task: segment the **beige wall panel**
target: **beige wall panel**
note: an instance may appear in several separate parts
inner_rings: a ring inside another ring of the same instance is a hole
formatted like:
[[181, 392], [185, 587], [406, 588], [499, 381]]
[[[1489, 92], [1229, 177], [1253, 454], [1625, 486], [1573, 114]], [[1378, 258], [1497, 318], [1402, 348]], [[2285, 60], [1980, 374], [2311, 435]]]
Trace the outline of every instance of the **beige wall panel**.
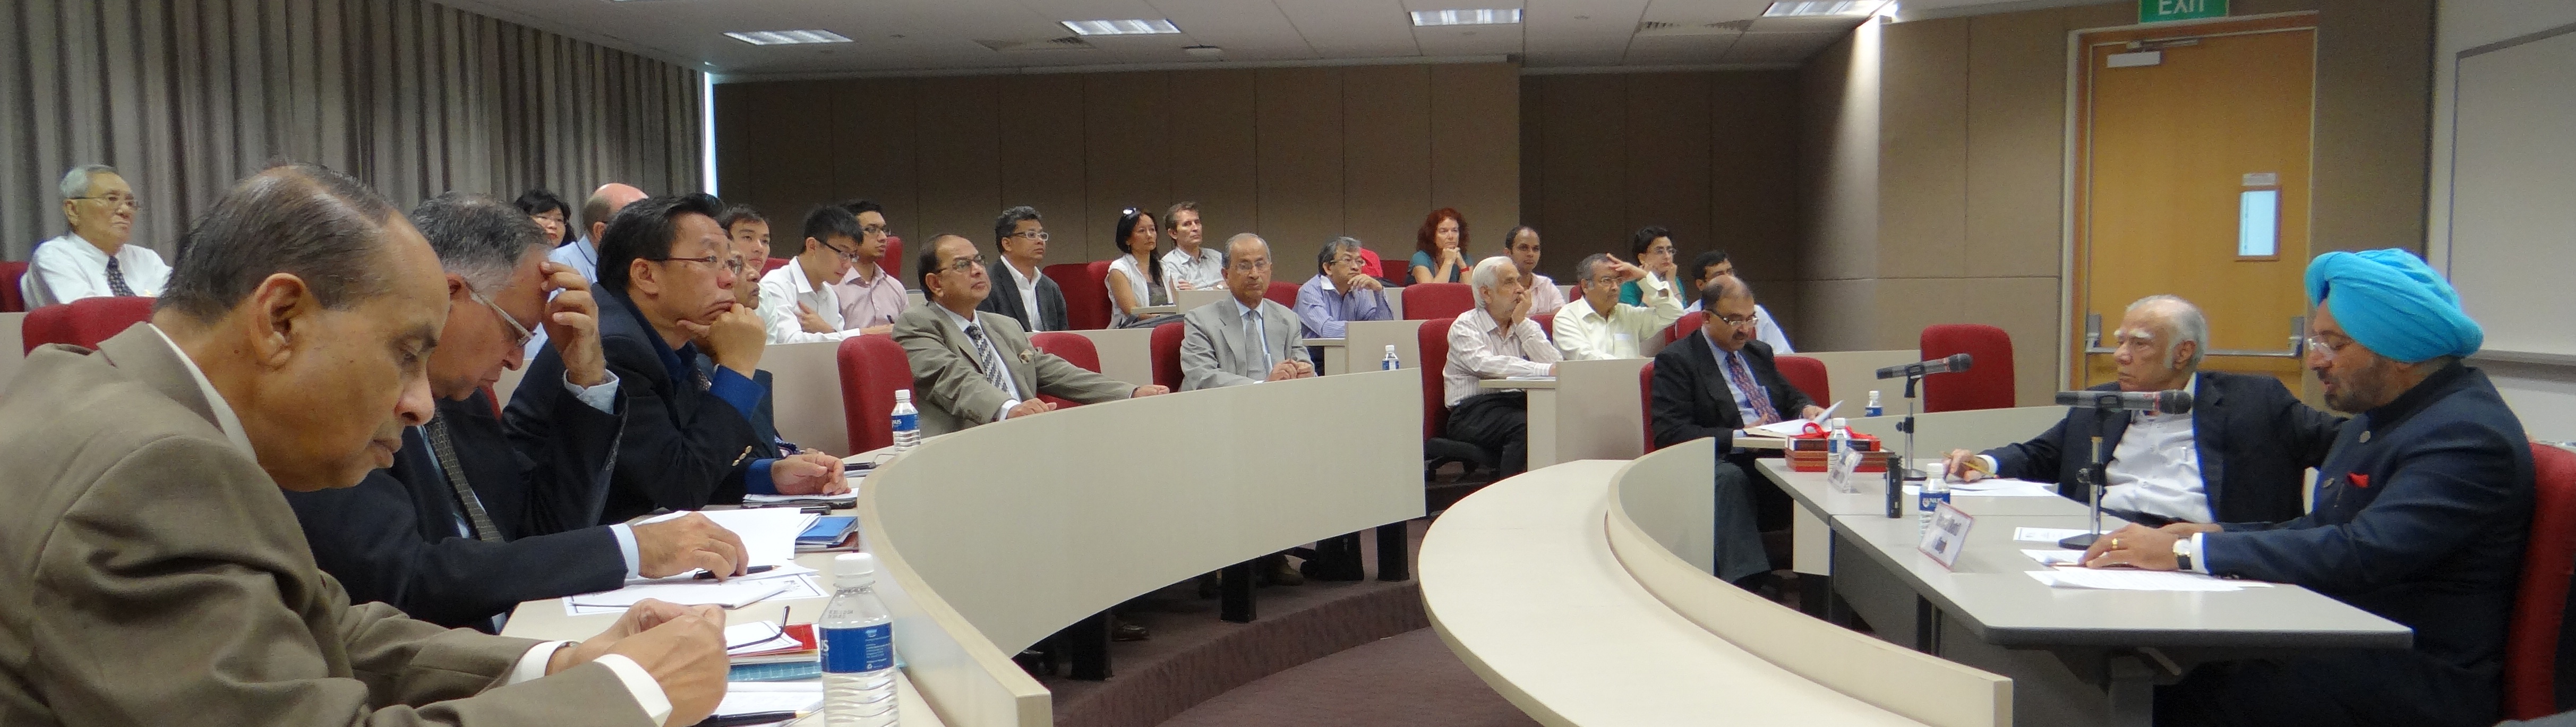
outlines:
[[[1267, 238], [1292, 241], [1323, 239], [1344, 229], [1343, 108], [1343, 80], [1340, 68], [1287, 68], [1256, 71], [1256, 141], [1259, 206], [1256, 230]], [[1218, 240], [1242, 230], [1229, 227], [1210, 232]]]
[[[1409, 250], [1420, 220], [1432, 206], [1431, 119], [1431, 66], [1363, 66], [1344, 69], [1343, 232], [1358, 238], [1384, 258], [1392, 250]], [[1272, 239], [1276, 259], [1274, 280], [1301, 281], [1315, 273], [1313, 254], [1326, 239]]]
[[[1588, 74], [1534, 77], [1547, 100], [1538, 117], [1529, 121], [1540, 125], [1547, 142], [1532, 163], [1542, 166], [1544, 183], [1540, 193], [1541, 214], [1549, 223], [1542, 231], [1548, 249], [1568, 268], [1587, 251], [1616, 251], [1625, 256], [1626, 238], [1630, 231], [1625, 214], [1627, 147], [1617, 130], [1627, 129], [1626, 85]], [[1485, 220], [1477, 229], [1485, 232], [1473, 241], [1476, 258], [1500, 252], [1497, 235], [1509, 226]]]
[[1625, 234], [1651, 224], [1671, 229], [1681, 263], [1719, 243], [1711, 222], [1712, 176], [1743, 174], [1749, 170], [1712, 168], [1711, 147], [1714, 106], [1737, 106], [1739, 99], [1711, 97], [1712, 73], [1657, 73], [1583, 77], [1598, 83], [1625, 82], [1625, 126], [1602, 127], [1596, 133], [1615, 134], [1624, 147], [1625, 161], [1621, 184], [1625, 210], [1617, 239], [1564, 239], [1551, 243], [1551, 248], [1575, 248], [1553, 257], [1548, 271], [1571, 281], [1572, 265], [1585, 254], [1608, 251], [1633, 262]]
[[[918, 82], [916, 177], [920, 197], [918, 245], [910, 245], [906, 255], [914, 255], [937, 234], [958, 234], [974, 241], [987, 257], [1000, 254], [991, 233], [991, 222], [1003, 207], [1000, 173], [1003, 165], [999, 144], [1000, 102], [998, 77], [921, 78]], [[918, 272], [907, 262], [908, 282], [917, 288]]]
[[2017, 13], [1974, 18], [1970, 23], [1967, 95], [1967, 176], [1963, 243], [1971, 274], [2057, 278], [2061, 254], [2064, 163], [2063, 139], [2066, 84], [2063, 65], [2067, 42], [2062, 16], [2051, 13]]
[[1518, 84], [1519, 94], [1520, 117], [1525, 123], [1520, 123], [1520, 154], [1529, 162], [1520, 165], [1519, 189], [1520, 223], [1545, 229], [1548, 224], [1542, 208], [1540, 191], [1543, 187], [1543, 165], [1535, 162], [1541, 156], [1546, 140], [1541, 124], [1535, 123], [1545, 105], [1544, 86], [1531, 79]]
[[[1501, 245], [1493, 237], [1519, 223], [1521, 213], [1517, 183], [1524, 161], [1518, 144], [1522, 119], [1517, 98], [1521, 87], [1517, 64], [1444, 64], [1431, 66], [1432, 120], [1432, 207], [1456, 207], [1484, 235], [1470, 240], [1482, 251], [1500, 251]], [[1409, 241], [1396, 259], [1410, 257]]]
[[[827, 190], [832, 186], [832, 167], [813, 158], [815, 151], [831, 148], [831, 125], [794, 113], [801, 103], [828, 106], [829, 98], [811, 94], [810, 85], [740, 85], [739, 101], [729, 119], [719, 119], [719, 129], [730, 127], [759, 142], [730, 147], [736, 151], [719, 160], [720, 190], [729, 201], [753, 205], [771, 215], [797, 215], [811, 201], [811, 190]], [[568, 204], [579, 206], [590, 189], [562, 191]], [[647, 189], [648, 194], [668, 194], [671, 190]], [[720, 86], [719, 91], [738, 87]]]
[[1875, 276], [1879, 269], [1877, 250], [1879, 116], [1876, 56], [1864, 54], [1855, 37], [1846, 37], [1814, 56], [1800, 72], [1800, 183], [1806, 195], [1803, 231], [1807, 248], [1799, 261], [1801, 277], [1812, 280], [1855, 279]]
[[[1802, 252], [1800, 213], [1804, 205], [1799, 190], [1800, 92], [1797, 73], [1790, 71], [1712, 73], [1711, 152], [1712, 234], [1708, 246], [1726, 250], [1744, 276], [1753, 281], [1796, 278]], [[1787, 302], [1779, 283], [1769, 284], [1763, 295]], [[1778, 315], [1782, 307], [1765, 305]]]
[[1887, 25], [1883, 30], [1884, 73], [1882, 117], [1891, 121], [1881, 128], [1879, 255], [1882, 275], [1896, 277], [1953, 276], [1966, 274], [1964, 239], [1967, 141], [1967, 17]]
[[[1046, 256], [1047, 265], [1111, 258], [1108, 252], [1093, 253], [1088, 221], [1094, 215], [1115, 212], [1089, 208], [1085, 162], [1085, 96], [1082, 76], [1052, 74], [999, 77], [999, 94], [1008, 110], [1000, 119], [1001, 195], [1005, 206], [1030, 205], [1044, 216], [1045, 227], [1052, 237]], [[1114, 249], [1101, 239], [1100, 250]]]
[[[918, 82], [912, 79], [856, 79], [832, 83], [828, 123], [833, 127], [833, 142], [827, 158], [812, 161], [831, 164], [836, 179], [829, 195], [812, 202], [833, 202], [856, 198], [871, 199], [884, 207], [891, 233], [908, 241], [925, 240], [917, 179]], [[805, 209], [772, 211], [774, 242], [797, 232]], [[783, 226], [777, 224], [783, 213], [792, 221]], [[803, 116], [809, 123], [827, 120]]]
[[1172, 201], [1189, 200], [1199, 202], [1205, 233], [1221, 242], [1224, 235], [1252, 230], [1258, 221], [1259, 201], [1255, 146], [1255, 71], [1175, 71], [1169, 78], [1171, 116], [1167, 122], [1170, 186]]
[[[1878, 315], [1877, 292], [1882, 281], [1875, 279], [1804, 280], [1797, 291], [1796, 302], [1801, 315], [1797, 326], [1783, 326], [1801, 351], [1847, 351], [1891, 348], [1887, 342], [1876, 336], [1871, 321]], [[1901, 347], [1914, 348], [1910, 341]]]
[[[1083, 139], [1086, 169], [1089, 259], [1110, 259], [1121, 253], [1114, 232], [1121, 208], [1136, 206], [1151, 212], [1158, 224], [1165, 208], [1172, 200], [1166, 142], [1170, 100], [1168, 74], [1157, 72], [1083, 74], [1085, 119]], [[1176, 244], [1157, 233], [1158, 248], [1168, 250]]]
[[2313, 169], [2312, 245], [2317, 251], [2396, 247], [2423, 252], [2429, 134], [2433, 8], [2432, 0], [2319, 0], [2319, 19]]

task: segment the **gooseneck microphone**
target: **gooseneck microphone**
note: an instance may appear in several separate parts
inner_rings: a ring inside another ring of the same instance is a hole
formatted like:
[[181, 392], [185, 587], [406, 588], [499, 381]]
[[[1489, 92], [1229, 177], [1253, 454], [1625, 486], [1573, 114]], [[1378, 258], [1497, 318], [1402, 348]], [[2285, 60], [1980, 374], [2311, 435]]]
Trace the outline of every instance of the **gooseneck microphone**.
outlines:
[[1880, 368], [1876, 372], [1876, 379], [1886, 379], [1904, 377], [1919, 377], [1929, 374], [1966, 371], [1971, 368], [1972, 358], [1969, 354], [1961, 353], [1940, 359]]
[[2193, 399], [2189, 392], [2177, 389], [2151, 392], [2095, 391], [2061, 391], [2056, 394], [2057, 405], [2083, 409], [2108, 409], [2155, 412], [2165, 414], [2184, 414], [2192, 411]]

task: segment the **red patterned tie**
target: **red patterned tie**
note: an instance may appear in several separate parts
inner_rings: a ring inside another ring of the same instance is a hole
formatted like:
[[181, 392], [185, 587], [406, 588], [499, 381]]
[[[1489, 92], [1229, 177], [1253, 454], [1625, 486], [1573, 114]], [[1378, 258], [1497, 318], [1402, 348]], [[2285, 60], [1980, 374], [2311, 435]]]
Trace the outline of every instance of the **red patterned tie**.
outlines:
[[1747, 426], [1759, 426], [1781, 421], [1781, 417], [1770, 401], [1766, 390], [1756, 382], [1746, 366], [1740, 353], [1727, 354], [1729, 378], [1735, 389], [1746, 394], [1746, 398], [1752, 407], [1756, 420], [1748, 422]]

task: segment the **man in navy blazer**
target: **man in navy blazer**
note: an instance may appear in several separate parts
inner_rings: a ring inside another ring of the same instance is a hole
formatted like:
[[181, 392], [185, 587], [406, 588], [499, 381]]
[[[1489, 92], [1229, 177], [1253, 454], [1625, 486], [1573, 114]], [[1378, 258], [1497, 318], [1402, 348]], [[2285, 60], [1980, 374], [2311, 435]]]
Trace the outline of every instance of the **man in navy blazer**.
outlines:
[[2318, 374], [2330, 407], [2355, 414], [2321, 469], [2312, 513], [2283, 522], [2129, 526], [2101, 540], [2085, 555], [2088, 565], [2193, 571], [2301, 585], [2414, 629], [2413, 648], [2203, 664], [2155, 695], [2157, 724], [2488, 726], [2498, 718], [2505, 636], [2532, 514], [2533, 464], [2524, 431], [2483, 372], [2459, 363], [2482, 344], [2482, 330], [2459, 309], [2456, 292], [2423, 262], [2402, 250], [2327, 253], [2312, 262], [2306, 279], [2313, 311], [2306, 362]]
[[[523, 602], [617, 588], [628, 578], [670, 576], [699, 568], [730, 575], [742, 566], [742, 544], [734, 534], [697, 515], [637, 526], [597, 526], [625, 416], [616, 378], [602, 364], [589, 285], [570, 267], [547, 261], [543, 238], [526, 215], [493, 199], [451, 194], [427, 201], [410, 217], [442, 261], [450, 311], [427, 365], [436, 416], [406, 431], [392, 466], [369, 473], [356, 487], [286, 493], [321, 569], [339, 579], [355, 602], [382, 601], [416, 618], [446, 626], [495, 630], [494, 617]], [[528, 379], [527, 386], [552, 386], [573, 395], [557, 398], [547, 436], [514, 443], [506, 436], [485, 388], [518, 363], [533, 328], [542, 326], [572, 364], [550, 379]]]
[[2105, 429], [2097, 411], [2077, 409], [2037, 438], [1976, 453], [1955, 449], [1945, 458], [1945, 472], [1970, 482], [1988, 475], [2056, 482], [2062, 495], [2089, 503], [2090, 493], [2078, 476], [2091, 462], [2092, 436], [2101, 428], [2101, 454], [2108, 464], [2104, 509], [2124, 519], [2158, 526], [2172, 522], [2268, 522], [2288, 520], [2301, 515], [2304, 469], [2322, 464], [2341, 426], [2342, 418], [2306, 406], [2273, 376], [2198, 371], [2208, 346], [2207, 322], [2199, 308], [2178, 297], [2157, 294], [2131, 303], [2114, 335], [2118, 378], [2091, 390], [2143, 392], [2184, 389], [2194, 396], [2189, 414], [2113, 412]]

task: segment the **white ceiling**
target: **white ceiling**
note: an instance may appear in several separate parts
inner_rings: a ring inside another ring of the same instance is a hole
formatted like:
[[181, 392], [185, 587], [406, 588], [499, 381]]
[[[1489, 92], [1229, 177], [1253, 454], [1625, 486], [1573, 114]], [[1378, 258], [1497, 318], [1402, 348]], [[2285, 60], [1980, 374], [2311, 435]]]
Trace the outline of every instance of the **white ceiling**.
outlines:
[[[1845, 34], [1859, 19], [1759, 19], [1769, 0], [1292, 0], [591, 0], [437, 0], [457, 7], [698, 68], [731, 79], [790, 76], [967, 72], [1038, 68], [1301, 62], [1354, 62], [1508, 56], [1536, 69], [1635, 66], [1783, 66], [1797, 64]], [[1090, 48], [997, 50], [992, 47], [1072, 36], [1058, 20], [1169, 18], [1181, 34], [1084, 38]], [[1407, 11], [1516, 6], [1525, 9], [1522, 24], [1420, 28], [1412, 27]], [[723, 31], [826, 29], [854, 39], [848, 44], [757, 47], [725, 37]], [[1950, 7], [2012, 0], [1912, 0], [1906, 7]], [[1222, 60], [1193, 59], [1181, 49], [1201, 44], [1222, 47]]]

